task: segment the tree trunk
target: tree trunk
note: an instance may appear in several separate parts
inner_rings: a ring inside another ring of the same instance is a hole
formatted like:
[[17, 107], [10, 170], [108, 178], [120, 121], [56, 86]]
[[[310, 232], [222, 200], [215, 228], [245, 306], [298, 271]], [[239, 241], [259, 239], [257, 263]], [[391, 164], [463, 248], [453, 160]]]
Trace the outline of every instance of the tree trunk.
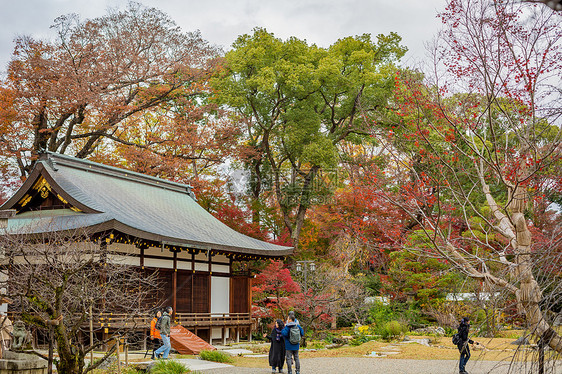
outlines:
[[518, 186], [513, 193], [513, 196], [510, 201], [508, 207], [513, 213], [511, 218], [513, 223], [516, 234], [515, 240], [510, 241], [516, 252], [515, 261], [517, 265], [515, 269], [515, 276], [520, 282], [519, 292], [516, 294], [519, 303], [525, 312], [530, 331], [536, 336], [541, 339], [555, 351], [562, 353], [562, 339], [549, 325], [545, 320], [539, 304], [542, 298], [542, 292], [532, 273], [531, 263], [532, 259], [530, 254], [532, 238], [523, 213], [525, 208], [526, 192], [522, 187]]

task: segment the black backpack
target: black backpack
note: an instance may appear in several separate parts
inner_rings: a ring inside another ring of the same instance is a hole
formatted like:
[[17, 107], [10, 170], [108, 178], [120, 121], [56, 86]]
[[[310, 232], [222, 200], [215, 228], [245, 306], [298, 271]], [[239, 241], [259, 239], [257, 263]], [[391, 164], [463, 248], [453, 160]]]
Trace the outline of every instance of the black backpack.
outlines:
[[461, 339], [458, 333], [454, 335], [453, 335], [452, 339], [452, 343], [455, 345], [459, 345], [461, 343]]
[[161, 328], [161, 324], [162, 318], [164, 316], [162, 316], [158, 318], [155, 325], [155, 329], [159, 330], [160, 332]]

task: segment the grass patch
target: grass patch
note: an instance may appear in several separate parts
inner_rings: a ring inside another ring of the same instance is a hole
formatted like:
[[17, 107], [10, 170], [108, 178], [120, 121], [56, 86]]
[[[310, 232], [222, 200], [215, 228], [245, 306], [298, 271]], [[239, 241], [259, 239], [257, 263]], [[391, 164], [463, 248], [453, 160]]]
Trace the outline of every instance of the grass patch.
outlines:
[[[446, 336], [442, 337], [422, 335], [415, 338], [430, 338], [430, 347], [416, 343], [402, 344], [395, 340], [391, 342], [379, 340], [372, 340], [356, 346], [346, 345], [333, 349], [320, 349], [316, 351], [300, 351], [300, 357], [305, 358], [328, 357], [361, 357], [369, 354], [373, 351], [383, 353], [391, 346], [401, 353], [389, 355], [385, 359], [443, 360], [458, 360], [459, 354], [457, 347], [451, 343], [451, 338]], [[498, 338], [470, 337], [481, 343], [480, 347], [476, 346], [471, 349], [472, 356], [471, 360], [498, 361], [522, 361], [529, 360], [534, 351], [531, 347], [523, 346], [519, 347], [510, 343], [515, 342], [515, 337], [523, 333], [515, 330], [505, 334], [509, 337]], [[240, 367], [257, 368], [268, 368], [268, 358], [243, 357], [235, 357], [233, 365]], [[314, 341], [309, 344], [309, 348], [316, 348], [316, 345], [321, 346], [320, 342]], [[266, 354], [270, 345], [264, 346], [268, 348], [259, 351]]]
[[[95, 369], [90, 373], [97, 374], [112, 374], [117, 372], [117, 365], [116, 363], [111, 365], [108, 369]], [[143, 373], [143, 372], [132, 366], [127, 366], [123, 365], [121, 368], [121, 373], [124, 374], [139, 374]]]
[[207, 351], [205, 350], [200, 352], [199, 356], [204, 360], [222, 363], [233, 363], [234, 361], [232, 357], [226, 353], [221, 351], [216, 350], [214, 351]]
[[150, 372], [152, 374], [182, 374], [191, 373], [191, 371], [182, 364], [176, 361], [172, 360], [158, 360]]
[[513, 339], [515, 340], [524, 335], [525, 331], [523, 330], [501, 330], [496, 333], [495, 337], [498, 338], [504, 338]]

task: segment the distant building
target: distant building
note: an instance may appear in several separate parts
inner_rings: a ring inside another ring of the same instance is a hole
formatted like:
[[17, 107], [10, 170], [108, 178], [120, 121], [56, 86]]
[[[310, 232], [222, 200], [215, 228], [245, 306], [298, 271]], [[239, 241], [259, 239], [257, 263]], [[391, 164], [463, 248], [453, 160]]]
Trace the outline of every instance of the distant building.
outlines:
[[492, 293], [485, 292], [481, 292], [477, 294], [475, 293], [450, 293], [446, 295], [446, 300], [449, 301], [487, 301], [493, 298], [496, 298], [500, 296], [500, 292]]

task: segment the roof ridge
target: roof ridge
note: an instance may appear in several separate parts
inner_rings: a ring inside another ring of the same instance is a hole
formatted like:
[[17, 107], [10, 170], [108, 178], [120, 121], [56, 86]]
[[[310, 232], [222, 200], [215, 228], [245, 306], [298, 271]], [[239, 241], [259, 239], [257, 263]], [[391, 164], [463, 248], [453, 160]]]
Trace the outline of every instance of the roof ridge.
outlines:
[[57, 165], [61, 165], [118, 178], [147, 184], [156, 187], [163, 188], [179, 192], [186, 193], [195, 199], [191, 185], [185, 184], [147, 175], [140, 173], [87, 160], [49, 151], [40, 154], [39, 162], [44, 162], [54, 170], [57, 171]]

